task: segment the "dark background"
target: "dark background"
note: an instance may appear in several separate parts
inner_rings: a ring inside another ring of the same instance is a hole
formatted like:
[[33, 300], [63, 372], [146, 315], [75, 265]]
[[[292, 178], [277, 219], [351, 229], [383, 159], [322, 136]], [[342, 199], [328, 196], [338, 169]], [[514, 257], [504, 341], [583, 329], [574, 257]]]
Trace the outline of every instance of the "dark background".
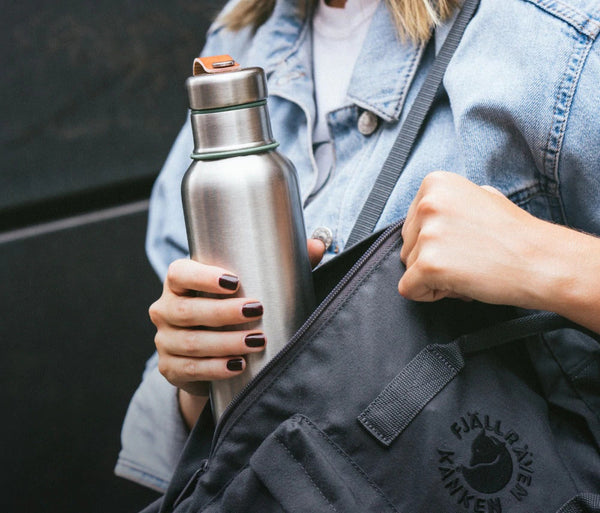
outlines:
[[0, 18], [1, 50], [0, 97], [2, 117], [0, 132], [0, 386], [2, 491], [0, 510], [10, 512], [137, 512], [158, 494], [112, 475], [120, 444], [120, 427], [129, 400], [140, 379], [145, 360], [152, 353], [154, 330], [147, 317], [147, 307], [160, 293], [161, 285], [145, 259], [144, 244], [148, 197], [153, 182], [186, 115], [185, 80], [203, 43], [206, 30], [222, 2], [137, 0], [93, 2], [89, 0], [54, 2], [3, 2]]

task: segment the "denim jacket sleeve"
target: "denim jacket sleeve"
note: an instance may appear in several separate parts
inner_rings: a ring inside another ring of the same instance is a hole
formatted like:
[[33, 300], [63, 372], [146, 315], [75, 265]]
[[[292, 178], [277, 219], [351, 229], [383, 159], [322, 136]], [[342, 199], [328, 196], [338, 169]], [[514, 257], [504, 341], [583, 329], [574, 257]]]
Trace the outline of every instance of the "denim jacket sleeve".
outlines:
[[580, 62], [574, 62], [573, 81], [567, 83], [573, 90], [573, 95], [565, 106], [568, 116], [557, 131], [557, 137], [561, 138], [562, 148], [554, 163], [557, 180], [560, 184], [560, 194], [565, 224], [586, 232], [600, 235], [600, 158], [600, 120], [599, 116], [600, 100], [600, 37], [596, 37], [600, 31], [600, 6], [598, 10], [594, 28], [594, 39], [583, 34], [576, 43], [578, 52], [574, 52], [574, 61], [580, 54]]
[[157, 369], [155, 355], [148, 361], [142, 382], [132, 399], [125, 418], [121, 434], [122, 448], [115, 469], [115, 474], [161, 492], [165, 492], [180, 454], [188, 435], [188, 431], [180, 415], [175, 388], [167, 382]]

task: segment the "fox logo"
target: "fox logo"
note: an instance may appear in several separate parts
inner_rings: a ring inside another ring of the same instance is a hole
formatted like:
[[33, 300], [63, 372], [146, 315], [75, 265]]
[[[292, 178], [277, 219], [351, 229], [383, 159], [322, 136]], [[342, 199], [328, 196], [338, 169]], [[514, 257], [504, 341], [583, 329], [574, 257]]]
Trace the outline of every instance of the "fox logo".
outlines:
[[513, 462], [505, 443], [492, 436], [489, 436], [482, 430], [473, 441], [471, 447], [471, 458], [468, 466], [462, 466], [460, 468], [464, 478], [471, 487], [478, 492], [490, 494], [495, 493], [503, 489], [509, 482], [513, 473]]

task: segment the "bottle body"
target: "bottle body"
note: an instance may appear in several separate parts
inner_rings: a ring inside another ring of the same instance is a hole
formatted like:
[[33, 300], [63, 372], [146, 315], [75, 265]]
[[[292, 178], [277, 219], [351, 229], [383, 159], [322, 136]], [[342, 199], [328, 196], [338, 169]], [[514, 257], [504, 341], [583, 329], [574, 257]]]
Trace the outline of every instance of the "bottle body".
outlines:
[[264, 313], [261, 320], [227, 328], [232, 329], [254, 329], [265, 332], [267, 342], [264, 352], [245, 355], [247, 364], [244, 372], [236, 377], [211, 383], [211, 401], [214, 415], [217, 420], [233, 398], [287, 342], [314, 308], [314, 295], [299, 191], [294, 168], [288, 160], [276, 151], [271, 150], [240, 156], [218, 159], [194, 161], [186, 173], [182, 185], [182, 196], [191, 258], [205, 264], [220, 266], [238, 275], [241, 285], [236, 296], [257, 299], [264, 305]]
[[232, 378], [211, 382], [212, 415], [218, 420], [235, 395], [250, 382], [287, 342], [314, 308], [314, 291], [308, 253], [300, 195], [295, 170], [292, 163], [274, 149], [278, 145], [273, 137], [266, 103], [267, 91], [264, 71], [258, 67], [241, 69], [228, 55], [196, 59], [193, 76], [186, 81], [191, 111], [191, 122], [194, 139], [193, 161], [185, 175], [182, 184], [182, 197], [187, 234], [191, 258], [204, 264], [222, 267], [238, 275], [241, 284], [236, 296], [258, 300], [263, 304], [264, 313], [260, 320], [223, 328], [227, 330], [251, 329], [264, 332], [267, 341], [264, 352], [245, 354], [246, 366], [244, 372]]

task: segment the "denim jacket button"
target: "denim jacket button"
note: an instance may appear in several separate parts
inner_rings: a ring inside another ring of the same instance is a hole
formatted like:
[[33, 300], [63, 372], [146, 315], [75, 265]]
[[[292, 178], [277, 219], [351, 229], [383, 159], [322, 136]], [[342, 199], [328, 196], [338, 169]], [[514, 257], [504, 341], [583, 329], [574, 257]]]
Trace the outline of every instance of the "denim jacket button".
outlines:
[[333, 239], [333, 234], [331, 230], [327, 227], [318, 227], [312, 232], [311, 238], [321, 240], [325, 246], [325, 251], [331, 246]]
[[366, 136], [370, 135], [377, 129], [378, 125], [378, 117], [373, 113], [365, 109], [360, 115], [358, 119], [358, 129], [361, 134]]

